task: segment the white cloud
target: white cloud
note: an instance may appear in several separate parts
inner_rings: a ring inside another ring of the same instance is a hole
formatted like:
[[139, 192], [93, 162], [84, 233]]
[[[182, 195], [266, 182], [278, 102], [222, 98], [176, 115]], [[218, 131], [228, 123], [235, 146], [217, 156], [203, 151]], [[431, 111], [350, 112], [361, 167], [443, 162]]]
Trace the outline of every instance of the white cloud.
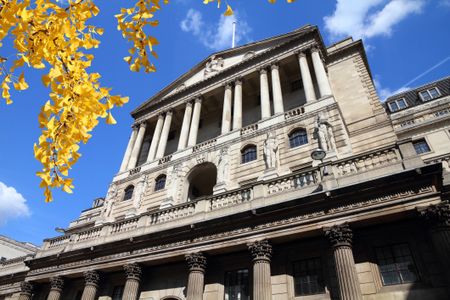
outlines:
[[400, 88], [395, 90], [382, 86], [382, 85], [379, 80], [375, 79], [374, 82], [376, 88], [378, 92], [379, 98], [380, 96], [381, 101], [385, 101], [388, 97], [411, 89], [410, 87], [404, 86]]
[[17, 192], [15, 188], [6, 186], [3, 182], [0, 182], [0, 225], [4, 225], [8, 220], [20, 217], [25, 217], [30, 215], [30, 211], [23, 196]]
[[447, 7], [445, 8], [450, 8], [450, 0], [440, 0], [439, 2], [440, 6]]
[[426, 0], [337, 0], [336, 8], [332, 15], [324, 17], [325, 27], [333, 39], [340, 38], [344, 36], [352, 36], [357, 39], [360, 38], [369, 38], [377, 36], [388, 36], [392, 34], [393, 27], [412, 14], [417, 14], [421, 12]]
[[237, 45], [241, 42], [247, 42], [250, 40], [248, 35], [252, 30], [246, 21], [239, 17], [239, 13], [235, 11], [233, 16], [227, 17], [221, 15], [221, 16], [217, 24], [204, 23], [202, 13], [194, 9], [189, 9], [184, 20], [181, 21], [180, 26], [183, 31], [191, 33], [206, 47], [213, 50], [220, 50], [232, 47], [231, 46], [232, 38], [232, 27], [233, 21], [237, 23], [235, 40]]

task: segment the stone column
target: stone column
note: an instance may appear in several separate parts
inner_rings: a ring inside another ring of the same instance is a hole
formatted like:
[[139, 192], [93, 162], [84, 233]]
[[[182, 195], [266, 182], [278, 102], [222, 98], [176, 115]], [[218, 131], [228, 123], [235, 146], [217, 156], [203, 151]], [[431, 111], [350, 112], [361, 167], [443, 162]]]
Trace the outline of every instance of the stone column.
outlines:
[[85, 285], [81, 300], [95, 300], [98, 288], [100, 277], [97, 271], [87, 271], [85, 273], [84, 271]]
[[138, 128], [135, 126], [133, 126], [132, 129], [132, 133], [127, 146], [122, 163], [120, 167], [120, 172], [123, 172], [127, 170], [127, 168], [131, 155], [132, 150], [138, 133]]
[[188, 141], [188, 147], [190, 147], [196, 145], [199, 126], [200, 121], [201, 105], [201, 98], [196, 98], [198, 99], [195, 99], [194, 109], [190, 129]]
[[298, 56], [300, 68], [302, 80], [303, 85], [305, 93], [306, 101], [307, 102], [315, 101], [317, 99], [316, 96], [312, 79], [306, 55], [304, 52], [298, 54]]
[[156, 155], [156, 153], [158, 146], [164, 121], [164, 116], [163, 114], [159, 114], [156, 126], [153, 135], [147, 159], [148, 162], [154, 160]]
[[137, 300], [138, 296], [140, 281], [142, 273], [141, 267], [136, 263], [134, 263], [130, 264], [124, 265], [124, 269], [126, 276], [126, 281], [122, 298], [122, 300]]
[[282, 92], [280, 79], [279, 72], [279, 66], [276, 64], [272, 64], [271, 67], [272, 88], [273, 96], [274, 108], [274, 112], [275, 114], [282, 113], [284, 112], [284, 108]]
[[185, 103], [187, 104], [186, 105], [183, 120], [178, 146], [178, 150], [182, 150], [186, 148], [188, 139], [190, 123], [191, 123], [192, 111], [192, 103], [193, 102], [189, 101]]
[[222, 123], [221, 134], [223, 134], [228, 133], [231, 129], [231, 114], [232, 88], [230, 84], [226, 84], [225, 86], [224, 97], [223, 106]]
[[272, 252], [272, 248], [267, 240], [262, 240], [249, 244], [248, 247], [250, 251], [253, 258], [253, 300], [272, 300], [271, 277], [271, 270], [270, 263]]
[[432, 243], [435, 250], [437, 254], [439, 259], [439, 263], [442, 267], [446, 274], [447, 280], [447, 284], [450, 288], [450, 203], [447, 201], [443, 201], [435, 205], [431, 205], [424, 209], [418, 210], [423, 218], [428, 221]]
[[266, 69], [261, 69], [260, 72], [260, 87], [261, 107], [261, 117], [262, 119], [270, 117], [271, 115], [270, 97], [269, 92], [268, 78], [267, 71]]
[[172, 118], [172, 111], [168, 111], [166, 114], [162, 131], [160, 139], [156, 156], [157, 159], [164, 157], [165, 152], [168, 140]]
[[233, 121], [233, 130], [242, 128], [242, 80], [238, 79], [235, 81], [234, 94], [234, 100]]
[[348, 225], [349, 224], [343, 224], [324, 229], [326, 237], [328, 238], [333, 248], [334, 259], [339, 288], [340, 300], [362, 300], [362, 296], [355, 265], [352, 249], [352, 240], [353, 236], [352, 231]]
[[189, 254], [185, 256], [189, 269], [188, 283], [187, 290], [187, 295], [186, 300], [203, 300], [204, 282], [204, 276], [206, 268], [206, 258], [201, 252]]
[[133, 148], [127, 169], [132, 169], [136, 167], [136, 165], [140, 151], [144, 137], [147, 124], [145, 123], [147, 122], [142, 122], [139, 127], [139, 129], [136, 140], [134, 144]]
[[320, 97], [322, 97], [332, 95], [331, 88], [329, 82], [328, 77], [326, 73], [324, 65], [319, 53], [319, 49], [317, 48], [313, 48], [311, 54], [316, 77], [317, 80], [320, 93]]
[[22, 284], [20, 285], [21, 289], [20, 293], [19, 300], [31, 300], [33, 292], [33, 284], [29, 282], [25, 281], [20, 283]]
[[50, 278], [50, 290], [47, 300], [57, 300], [61, 299], [62, 290], [64, 285], [64, 281], [61, 277], [57, 276], [58, 277], [54, 277]]

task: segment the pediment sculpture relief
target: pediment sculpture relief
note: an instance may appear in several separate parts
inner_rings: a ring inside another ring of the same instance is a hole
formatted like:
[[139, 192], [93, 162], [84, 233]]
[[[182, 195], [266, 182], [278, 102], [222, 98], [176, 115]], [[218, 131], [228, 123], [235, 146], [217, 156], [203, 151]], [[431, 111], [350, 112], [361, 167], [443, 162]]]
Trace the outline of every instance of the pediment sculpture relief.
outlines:
[[207, 77], [211, 76], [217, 73], [223, 69], [224, 65], [224, 61], [221, 57], [217, 57], [214, 55], [213, 55], [210, 60], [206, 63], [204, 72], [204, 76]]

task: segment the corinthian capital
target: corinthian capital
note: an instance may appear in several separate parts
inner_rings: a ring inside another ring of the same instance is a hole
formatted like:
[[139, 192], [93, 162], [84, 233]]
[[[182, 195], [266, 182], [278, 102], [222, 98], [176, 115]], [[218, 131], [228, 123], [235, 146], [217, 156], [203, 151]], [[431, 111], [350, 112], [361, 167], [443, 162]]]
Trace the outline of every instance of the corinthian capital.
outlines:
[[420, 210], [419, 211], [420, 215], [429, 222], [432, 226], [445, 227], [450, 227], [450, 203], [447, 201], [443, 201], [439, 203], [434, 205], [431, 205], [424, 209]]
[[25, 282], [21, 282], [20, 286], [21, 290], [21, 293], [24, 294], [31, 295], [33, 291], [33, 284], [27, 281], [23, 281]]
[[329, 240], [330, 242], [333, 247], [344, 246], [351, 246], [352, 244], [353, 234], [348, 224], [340, 224], [342, 225], [337, 225], [327, 228], [324, 229], [325, 233], [325, 235]]
[[195, 253], [187, 254], [185, 257], [186, 260], [190, 271], [191, 271], [195, 270], [204, 272], [206, 268], [207, 260], [206, 262], [206, 257], [200, 252]]
[[248, 248], [251, 253], [252, 256], [254, 261], [257, 260], [268, 260], [270, 261], [272, 254], [272, 247], [267, 240], [261, 240], [263, 241], [258, 241], [248, 244]]
[[130, 263], [132, 264], [128, 264], [124, 265], [124, 269], [126, 276], [127, 279], [135, 279], [140, 280], [142, 274], [142, 270], [140, 266], [136, 263]]
[[64, 279], [62, 277], [58, 276], [54, 277], [51, 277], [50, 280], [50, 285], [52, 290], [62, 290], [64, 285]]
[[92, 271], [88, 271], [84, 272], [84, 276], [86, 285], [98, 285], [100, 278], [99, 274], [97, 271], [91, 270]]

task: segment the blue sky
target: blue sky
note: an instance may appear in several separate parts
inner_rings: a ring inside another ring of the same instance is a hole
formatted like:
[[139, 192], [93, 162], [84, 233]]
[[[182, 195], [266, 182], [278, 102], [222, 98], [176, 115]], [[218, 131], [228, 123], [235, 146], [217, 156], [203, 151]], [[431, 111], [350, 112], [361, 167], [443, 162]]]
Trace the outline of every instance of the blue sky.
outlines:
[[[112, 87], [114, 93], [130, 96], [130, 101], [124, 108], [115, 109], [114, 115], [119, 124], [113, 126], [102, 123], [95, 130], [89, 143], [81, 147], [82, 157], [71, 173], [76, 187], [72, 195], [56, 192], [54, 202], [45, 204], [39, 186], [39, 180], [34, 173], [41, 168], [33, 155], [33, 146], [39, 135], [37, 116], [40, 108], [48, 98], [48, 90], [41, 85], [42, 72], [25, 70], [30, 89], [13, 95], [14, 104], [9, 106], [0, 102], [0, 233], [18, 240], [41, 244], [44, 238], [58, 235], [53, 228], [66, 226], [91, 204], [94, 198], [104, 196], [114, 174], [118, 171], [129, 136], [132, 119], [129, 114], [134, 108], [213, 52], [229, 47], [231, 43], [230, 30], [231, 19], [222, 18], [223, 9], [217, 10], [214, 5], [203, 5], [201, 0], [173, 0], [170, 5], [164, 6], [159, 18], [161, 25], [152, 32], [162, 42], [156, 49], [159, 54], [156, 74], [131, 73], [122, 58], [127, 55], [127, 45], [118, 31], [113, 17], [127, 1], [96, 1], [102, 11], [93, 23], [106, 28], [100, 47], [94, 51], [95, 59], [92, 69], [101, 73], [103, 85]], [[274, 6], [262, 0], [228, 1], [236, 11], [239, 45], [291, 31], [306, 24], [318, 25], [327, 46], [349, 35], [363, 39], [367, 49], [370, 66], [382, 98], [398, 90], [419, 85], [449, 75], [450, 63], [450, 0], [301, 0], [289, 5], [280, 0]], [[7, 48], [0, 50], [0, 56], [10, 56]]]

